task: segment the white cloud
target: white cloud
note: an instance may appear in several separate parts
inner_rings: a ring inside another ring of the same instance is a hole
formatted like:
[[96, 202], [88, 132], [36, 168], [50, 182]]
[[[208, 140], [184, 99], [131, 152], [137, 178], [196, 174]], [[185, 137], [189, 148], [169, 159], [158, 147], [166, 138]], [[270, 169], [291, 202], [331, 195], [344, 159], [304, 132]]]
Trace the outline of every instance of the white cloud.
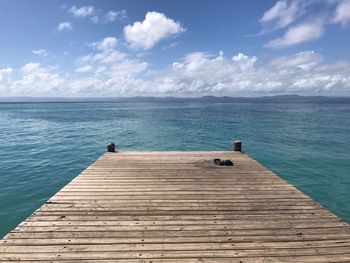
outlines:
[[115, 21], [118, 20], [122, 20], [127, 18], [126, 13], [126, 11], [124, 10], [119, 11], [109, 10], [105, 15], [105, 21], [106, 23], [110, 23]]
[[145, 17], [144, 21], [140, 22], [136, 22], [132, 25], [127, 25], [124, 29], [124, 34], [127, 41], [132, 47], [136, 48], [140, 48], [146, 50], [150, 49], [160, 41], [164, 39], [185, 31], [185, 30], [180, 24], [180, 23], [166, 17], [163, 13], [153, 12], [148, 12]]
[[87, 55], [81, 57], [77, 60], [77, 64], [94, 63], [113, 63], [122, 60], [127, 55], [121, 52], [120, 52], [115, 49], [118, 43], [118, 39], [114, 37], [106, 37], [100, 41], [87, 44], [94, 49], [95, 49], [101, 52], [99, 52]]
[[255, 56], [249, 57], [241, 53], [240, 53], [235, 56], [233, 56], [232, 60], [238, 63], [239, 67], [244, 70], [254, 67], [254, 65], [257, 60], [257, 58]]
[[0, 69], [0, 83], [10, 82], [9, 81], [11, 80], [11, 76], [13, 71], [13, 69], [9, 67], [4, 68]]
[[39, 49], [35, 50], [32, 50], [32, 53], [36, 55], [45, 57], [48, 56], [48, 53], [46, 49]]
[[286, 0], [281, 0], [276, 2], [274, 6], [264, 13], [260, 20], [261, 23], [266, 23], [271, 22], [275, 23], [274, 29], [282, 28], [287, 26], [294, 22], [297, 16], [300, 7], [298, 6], [298, 2], [296, 1], [292, 1], [288, 3], [288, 1]]
[[307, 51], [303, 52], [300, 52], [296, 54], [290, 56], [286, 56], [275, 58], [270, 61], [269, 66], [271, 66], [275, 68], [280, 68], [278, 69], [289, 67], [287, 68], [301, 69], [307, 71], [308, 71], [314, 68], [318, 65], [319, 65], [322, 60], [322, 57], [318, 54], [313, 51]]
[[[51, 95], [62, 96], [100, 96], [171, 95], [180, 96], [225, 95], [242, 96], [271, 94], [287, 94], [292, 93], [308, 95], [322, 94], [327, 95], [350, 95], [350, 61], [341, 61], [330, 64], [324, 63], [321, 55], [313, 51], [306, 51], [287, 56], [276, 57], [266, 62], [261, 61], [257, 64], [257, 57], [239, 53], [233, 56], [226, 56], [221, 52], [215, 55], [204, 52], [196, 52], [188, 54], [181, 59], [175, 62], [167, 69], [156, 71], [150, 71], [147, 61], [134, 60], [125, 54], [123, 58], [106, 64], [101, 58], [94, 60], [97, 55], [104, 53], [95, 48], [92, 53], [84, 57], [88, 57], [76, 66], [76, 72], [85, 74], [76, 74], [72, 75], [61, 73], [55, 68], [45, 67], [38, 63], [31, 62], [16, 70], [9, 68], [0, 69], [0, 94], [15, 95], [47, 96]], [[118, 50], [112, 49], [107, 52], [119, 52]]]
[[92, 60], [95, 61], [103, 63], [114, 63], [123, 60], [126, 56], [127, 55], [123, 53], [118, 51], [112, 50], [110, 51], [105, 51], [101, 53], [98, 53], [93, 56]]
[[173, 63], [173, 69], [181, 69], [185, 67], [188, 72], [197, 70], [199, 68], [208, 61], [209, 57], [210, 57], [209, 54], [202, 52], [192, 52], [194, 53], [187, 54], [184, 58], [182, 63], [178, 62]]
[[186, 55], [182, 62], [174, 62], [172, 68], [162, 80], [159, 84], [165, 93], [182, 93], [186, 95], [202, 94], [214, 94], [217, 92], [224, 92], [224, 94], [229, 94], [229, 91], [236, 91], [242, 89], [243, 85], [247, 85], [251, 82], [251, 77], [248, 77], [254, 70], [255, 57], [249, 57], [243, 54], [238, 54], [231, 59], [225, 58], [221, 51], [218, 56], [211, 56], [205, 53], [200, 52], [196, 52]]
[[89, 45], [97, 49], [103, 51], [113, 49], [115, 48], [118, 42], [118, 39], [114, 37], [105, 37], [104, 39], [98, 42], [94, 42], [91, 44]]
[[31, 62], [26, 64], [22, 68], [18, 70], [16, 79], [12, 78], [10, 74], [16, 70], [10, 69], [9, 68], [5, 69], [7, 75], [5, 79], [2, 78], [2, 70], [0, 70], [0, 93], [7, 95], [17, 95], [24, 96], [22, 95], [36, 96], [57, 94], [61, 94], [61, 92], [65, 92], [66, 85], [64, 85], [65, 79], [59, 73], [55, 72], [51, 69], [45, 68], [38, 63]]
[[29, 73], [37, 70], [40, 68], [40, 63], [35, 63], [31, 62], [26, 64], [21, 68], [21, 71], [25, 73]]
[[282, 48], [287, 47], [305, 42], [317, 39], [324, 35], [324, 31], [323, 24], [319, 21], [315, 21], [311, 22], [308, 22], [300, 24], [299, 24], [288, 29], [286, 33], [280, 38], [275, 39], [269, 42], [266, 46], [266, 47], [273, 48]]
[[6, 94], [12, 91], [12, 86], [11, 88], [12, 82], [12, 75], [13, 69], [9, 67], [4, 68], [0, 69], [0, 93]]
[[75, 69], [75, 72], [80, 73], [85, 73], [89, 72], [93, 70], [93, 67], [90, 65], [84, 65], [86, 66], [79, 67]]
[[131, 60], [126, 54], [116, 49], [118, 41], [116, 37], [106, 37], [100, 41], [89, 44], [90, 47], [94, 49], [94, 52], [84, 56], [80, 57], [76, 62], [77, 65], [80, 65], [79, 70], [84, 70], [88, 68], [92, 70], [92, 63], [97, 68], [95, 73], [100, 75], [103, 74], [118, 76], [123, 75], [134, 75], [139, 73], [143, 71], [148, 67], [148, 63], [144, 62], [139, 62], [135, 60]]
[[8, 79], [13, 71], [13, 69], [9, 67], [5, 68], [0, 69], [0, 81], [5, 81], [3, 80]]
[[108, 64], [117, 62], [123, 60], [127, 56], [126, 54], [116, 50], [112, 49], [104, 49], [106, 50], [102, 50], [102, 52], [92, 53], [78, 58], [77, 63], [78, 65], [82, 65], [88, 63], [99, 63]]
[[61, 32], [65, 30], [67, 30], [67, 31], [72, 29], [73, 27], [71, 23], [69, 22], [60, 22], [57, 27], [57, 29], [60, 33]]
[[105, 14], [101, 14], [101, 10], [96, 10], [95, 7], [91, 6], [85, 6], [79, 7], [73, 6], [67, 11], [70, 13], [75, 17], [80, 18], [88, 18], [94, 23], [111, 23], [117, 20], [122, 20], [127, 18], [126, 12], [127, 11], [123, 10], [118, 11], [112, 10], [107, 11]]
[[256, 57], [250, 57], [241, 53], [236, 55], [230, 60], [222, 55], [210, 57], [201, 53], [196, 53], [185, 57], [183, 61], [174, 63], [171, 71], [167, 72], [162, 79], [158, 79], [157, 83], [165, 93], [194, 95], [213, 94], [237, 95], [292, 93], [306, 94], [325, 93], [329, 92], [350, 94], [350, 63], [346, 62], [333, 64], [322, 64], [322, 57], [318, 54], [312, 51], [307, 51], [288, 56], [275, 58], [271, 61], [259, 67], [255, 65]]
[[76, 17], [82, 18], [94, 15], [95, 13], [95, 8], [92, 6], [83, 6], [79, 8], [75, 7], [77, 6], [72, 6], [69, 10], [69, 12], [73, 14]]
[[333, 21], [335, 23], [341, 23], [344, 27], [348, 25], [350, 25], [350, 0], [342, 0], [344, 1], [340, 1], [340, 2], [337, 6], [334, 14]]
[[145, 71], [148, 66], [148, 63], [144, 62], [140, 62], [131, 60], [126, 60], [119, 63], [112, 65], [111, 70], [109, 73], [110, 76], [117, 77], [132, 77], [141, 73]]

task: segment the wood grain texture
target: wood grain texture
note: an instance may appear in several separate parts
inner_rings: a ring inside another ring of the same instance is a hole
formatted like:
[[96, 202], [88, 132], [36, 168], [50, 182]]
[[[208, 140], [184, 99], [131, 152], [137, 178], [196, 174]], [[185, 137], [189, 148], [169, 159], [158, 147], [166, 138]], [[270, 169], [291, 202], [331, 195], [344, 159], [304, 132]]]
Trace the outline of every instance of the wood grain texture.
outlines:
[[[294, 187], [245, 154], [238, 152], [121, 152], [105, 154], [57, 193], [23, 222], [0, 241], [0, 261], [43, 262], [142, 262], [146, 263], [195, 262], [350, 262], [350, 226]], [[233, 167], [223, 167], [212, 164], [215, 158], [230, 159], [235, 163]]]

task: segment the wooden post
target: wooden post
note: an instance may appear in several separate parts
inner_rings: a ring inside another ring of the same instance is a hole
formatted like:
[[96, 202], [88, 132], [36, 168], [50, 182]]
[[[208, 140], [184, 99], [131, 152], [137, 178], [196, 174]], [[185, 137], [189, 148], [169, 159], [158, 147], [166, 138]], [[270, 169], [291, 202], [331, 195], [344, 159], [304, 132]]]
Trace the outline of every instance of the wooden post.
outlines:
[[234, 142], [234, 151], [236, 151], [241, 152], [242, 150], [242, 146], [241, 141], [237, 141], [239, 140], [235, 141]]
[[107, 144], [107, 152], [115, 152], [115, 144], [112, 142], [111, 142]]

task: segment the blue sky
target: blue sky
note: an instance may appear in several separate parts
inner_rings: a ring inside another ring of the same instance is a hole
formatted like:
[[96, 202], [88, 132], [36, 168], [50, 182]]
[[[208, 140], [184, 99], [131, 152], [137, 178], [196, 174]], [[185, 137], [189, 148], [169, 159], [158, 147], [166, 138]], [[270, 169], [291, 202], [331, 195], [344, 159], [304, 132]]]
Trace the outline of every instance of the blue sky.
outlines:
[[350, 0], [327, 0], [233, 1], [229, 0], [213, 1], [167, 1], [161, 0], [89, 1], [1, 0], [0, 5], [0, 96], [133, 96], [137, 95], [174, 96], [194, 96], [213, 95], [250, 96], [284, 94], [350, 96]]

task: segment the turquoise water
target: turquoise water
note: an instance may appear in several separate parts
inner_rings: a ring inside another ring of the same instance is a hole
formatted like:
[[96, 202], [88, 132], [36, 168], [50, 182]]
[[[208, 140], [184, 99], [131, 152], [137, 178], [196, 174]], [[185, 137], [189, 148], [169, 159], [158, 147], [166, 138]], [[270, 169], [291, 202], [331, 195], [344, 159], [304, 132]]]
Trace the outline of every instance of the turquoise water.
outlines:
[[244, 151], [268, 167], [350, 223], [350, 104], [253, 104], [183, 103], [66, 103], [0, 104], [0, 236], [4, 235], [25, 218], [105, 151], [107, 141], [114, 141], [120, 150], [230, 150], [232, 141], [238, 138], [243, 141]]

